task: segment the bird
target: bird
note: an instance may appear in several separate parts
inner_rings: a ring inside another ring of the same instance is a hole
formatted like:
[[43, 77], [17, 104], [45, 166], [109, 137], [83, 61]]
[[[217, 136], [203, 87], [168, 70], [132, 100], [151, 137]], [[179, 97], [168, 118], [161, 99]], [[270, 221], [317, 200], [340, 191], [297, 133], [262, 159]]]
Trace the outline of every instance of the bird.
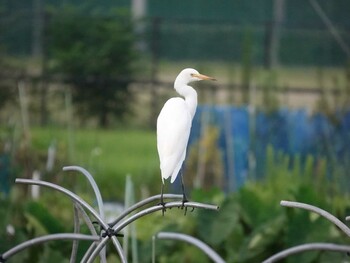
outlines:
[[[215, 78], [201, 74], [196, 70], [192, 68], [184, 68], [176, 78], [174, 84], [174, 88], [181, 97], [173, 97], [166, 101], [157, 119], [157, 148], [159, 157], [162, 183], [160, 204], [163, 205], [163, 216], [165, 209], [165, 204], [163, 200], [164, 180], [170, 178], [170, 182], [173, 183], [179, 174], [186, 156], [186, 152], [193, 118], [195, 114], [197, 106], [197, 93], [195, 89], [187, 84], [189, 83], [204, 80], [216, 80]], [[181, 175], [181, 180], [183, 195], [182, 208], [184, 203], [188, 201], [185, 193], [182, 172]]]

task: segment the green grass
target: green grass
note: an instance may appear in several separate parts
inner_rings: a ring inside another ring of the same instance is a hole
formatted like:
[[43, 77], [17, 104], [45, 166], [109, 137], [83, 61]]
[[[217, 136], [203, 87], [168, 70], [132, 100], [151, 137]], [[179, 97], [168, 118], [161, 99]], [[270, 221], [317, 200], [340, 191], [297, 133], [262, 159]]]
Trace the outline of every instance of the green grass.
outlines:
[[[68, 133], [66, 129], [52, 128], [34, 128], [32, 131], [32, 144], [33, 150], [45, 151], [52, 141], [56, 141], [58, 154], [66, 163], [63, 165], [80, 165], [92, 173], [105, 199], [119, 199], [123, 197], [124, 188], [126, 175], [131, 175], [136, 187], [146, 187], [151, 191], [160, 187], [159, 163], [156, 148], [156, 138], [155, 131], [129, 129], [125, 130], [80, 129], [72, 132], [72, 145], [69, 144]], [[72, 155], [71, 159], [68, 158], [70, 146], [72, 149]], [[159, 184], [155, 183], [157, 180]]]

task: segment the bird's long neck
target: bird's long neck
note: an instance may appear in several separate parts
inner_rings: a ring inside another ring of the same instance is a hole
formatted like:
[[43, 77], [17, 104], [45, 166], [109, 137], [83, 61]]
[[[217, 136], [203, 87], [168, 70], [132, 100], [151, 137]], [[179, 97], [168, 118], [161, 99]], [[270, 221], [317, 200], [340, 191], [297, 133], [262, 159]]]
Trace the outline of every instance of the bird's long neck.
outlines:
[[194, 117], [197, 105], [197, 92], [191, 86], [183, 84], [184, 83], [178, 83], [175, 81], [174, 87], [177, 92], [182, 96], [184, 97], [188, 108], [192, 118]]

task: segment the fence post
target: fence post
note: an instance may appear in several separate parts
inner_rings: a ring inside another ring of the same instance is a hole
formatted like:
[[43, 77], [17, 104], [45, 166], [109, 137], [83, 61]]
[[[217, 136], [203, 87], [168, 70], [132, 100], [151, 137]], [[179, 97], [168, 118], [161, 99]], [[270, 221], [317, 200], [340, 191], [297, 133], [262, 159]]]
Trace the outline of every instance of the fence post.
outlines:
[[152, 60], [151, 58], [152, 63], [151, 68], [151, 89], [150, 110], [151, 108], [149, 123], [150, 127], [154, 128], [155, 124], [155, 117], [158, 113], [158, 109], [157, 105], [158, 105], [156, 85], [157, 83], [157, 78], [159, 59], [159, 53], [160, 49], [159, 45], [160, 39], [160, 18], [155, 18], [150, 22], [152, 23], [151, 46]]
[[265, 62], [265, 66], [270, 69], [276, 67], [279, 62], [279, 57], [278, 53], [279, 53], [280, 32], [281, 24], [284, 18], [284, 12], [285, 0], [273, 0], [273, 17], [271, 22], [267, 24], [266, 31], [266, 35]]

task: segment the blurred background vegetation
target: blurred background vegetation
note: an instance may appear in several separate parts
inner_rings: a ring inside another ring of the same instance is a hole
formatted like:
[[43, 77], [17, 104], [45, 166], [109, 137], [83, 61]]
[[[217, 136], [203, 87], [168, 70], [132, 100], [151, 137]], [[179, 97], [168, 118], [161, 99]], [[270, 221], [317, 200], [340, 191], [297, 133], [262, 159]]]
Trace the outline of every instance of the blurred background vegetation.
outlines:
[[[193, 200], [218, 204], [221, 208], [218, 213], [197, 210], [184, 217], [181, 210], [152, 215], [137, 222], [139, 262], [151, 262], [151, 236], [162, 230], [183, 232], [197, 237], [209, 244], [228, 262], [259, 262], [284, 248], [308, 242], [325, 242], [346, 243], [344, 235], [323, 219], [306, 212], [280, 208], [279, 200], [294, 200], [320, 206], [342, 219], [349, 214], [350, 128], [349, 3], [345, 0], [302, 1], [298, 0], [228, 1], [197, 0], [182, 2], [170, 0], [156, 1], [82, 1], [2, 0], [0, 7], [0, 253], [23, 241], [43, 234], [73, 231], [72, 208], [69, 200], [50, 190], [41, 189], [39, 199], [30, 187], [14, 185], [14, 178], [31, 178], [35, 176], [67, 187], [93, 203], [92, 191], [86, 181], [77, 174], [62, 174], [62, 166], [81, 165], [92, 173], [106, 201], [123, 204], [126, 175], [130, 175], [134, 184], [136, 201], [159, 192], [161, 182], [156, 148], [155, 121], [164, 102], [174, 94], [172, 83], [181, 68], [193, 67], [218, 79], [217, 83], [201, 83], [197, 85], [200, 105], [193, 126], [185, 169], [186, 184]], [[15, 259], [19, 262], [68, 262], [70, 242], [53, 242], [21, 253]], [[195, 248], [178, 243], [161, 241], [157, 243], [157, 262], [210, 262]], [[313, 252], [292, 257], [285, 262], [339, 262], [348, 256], [341, 254]], [[179, 185], [168, 187], [170, 192], [180, 192]], [[112, 253], [109, 259], [114, 262], [116, 256]], [[87, 243], [78, 250], [83, 253]]]

